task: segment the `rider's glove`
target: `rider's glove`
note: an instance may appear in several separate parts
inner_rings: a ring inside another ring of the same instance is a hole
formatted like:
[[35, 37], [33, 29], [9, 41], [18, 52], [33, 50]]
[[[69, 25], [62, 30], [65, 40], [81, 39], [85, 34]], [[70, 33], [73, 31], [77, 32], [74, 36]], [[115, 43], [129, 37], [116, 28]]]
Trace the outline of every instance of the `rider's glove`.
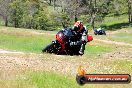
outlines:
[[89, 41], [87, 39], [87, 34], [84, 32], [82, 35], [81, 41], [82, 40], [84, 42], [85, 42]]
[[77, 41], [75, 42], [70, 42], [70, 46], [79, 45], [83, 44], [82, 43], [82, 41]]

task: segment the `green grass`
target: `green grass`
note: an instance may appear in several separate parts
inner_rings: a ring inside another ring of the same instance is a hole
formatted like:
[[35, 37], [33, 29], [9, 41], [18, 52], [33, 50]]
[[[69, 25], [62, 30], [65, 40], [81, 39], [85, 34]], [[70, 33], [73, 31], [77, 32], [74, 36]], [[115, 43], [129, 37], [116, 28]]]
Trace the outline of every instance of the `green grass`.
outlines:
[[49, 41], [51, 40], [48, 40], [44, 38], [42, 37], [44, 36], [33, 36], [29, 37], [31, 36], [27, 37], [24, 36], [22, 37], [10, 35], [0, 34], [0, 48], [7, 49], [15, 50], [19, 51], [34, 52], [40, 52], [41, 50], [44, 46], [45, 45], [51, 42]]
[[31, 78], [29, 81], [30, 82], [34, 85], [35, 85], [39, 88], [79, 88], [79, 85], [77, 85], [76, 81], [65, 76], [64, 76], [57, 74], [51, 73], [47, 72], [49, 73], [33, 73], [30, 75], [28, 75], [32, 77]]
[[1, 84], [0, 85], [0, 87], [4, 87], [2, 86], [1, 85], [2, 84], [7, 87], [8, 84], [8, 88], [81, 88], [81, 86], [76, 83], [76, 79], [75, 78], [66, 76], [51, 72], [27, 72], [27, 73], [23, 75], [19, 75], [15, 78], [17, 79], [11, 80], [7, 80], [4, 82], [5, 81], [0, 81]]
[[15, 50], [19, 51], [32, 52], [41, 52], [42, 48], [44, 47], [52, 41], [54, 37], [45, 35], [39, 35], [31, 34], [30, 32], [26, 32], [25, 30], [25, 32], [21, 30], [11, 29], [10, 31], [8, 28], [8, 31], [5, 31], [1, 30], [0, 33], [0, 48], [5, 49]]
[[132, 45], [132, 32], [130, 33], [117, 33], [109, 38], [111, 40], [122, 42], [131, 43]]
[[[24, 75], [23, 73], [14, 77], [17, 77], [9, 80], [7, 76], [7, 80], [1, 80], [0, 78], [0, 87], [3, 88], [107, 88], [105, 87], [110, 88], [116, 86], [114, 85], [110, 84], [105, 85], [107, 84], [100, 85], [102, 84], [96, 85], [98, 84], [90, 84], [82, 86], [80, 86], [76, 83], [75, 76], [72, 75], [72, 77], [70, 76], [52, 72], [24, 72]], [[5, 27], [0, 27], [0, 48], [4, 49], [17, 50], [17, 51], [30, 52], [40, 53], [42, 48], [47, 45], [53, 40], [55, 39], [55, 33], [51, 32], [37, 31], [22, 29], [9, 28]], [[131, 73], [132, 69], [132, 65], [131, 61], [125, 60], [118, 60], [110, 59], [104, 60], [103, 58], [99, 59], [89, 59], [89, 58], [86, 60], [90, 62], [87, 62], [92, 66], [88, 66], [92, 68], [87, 68], [90, 73], [91, 70], [91, 73], [97, 72], [98, 74], [101, 70], [104, 73], [108, 72], [109, 73], [111, 69], [113, 70], [113, 73], [123, 73], [123, 71], [127, 73]], [[102, 44], [102, 42], [98, 42], [93, 40], [87, 45], [86, 46], [85, 54], [83, 57], [87, 58], [87, 56], [94, 57], [95, 57], [98, 55], [103, 54], [108, 52], [112, 52], [115, 48], [115, 46], [112, 46], [108, 44]], [[131, 85], [117, 85], [116, 88], [130, 88]], [[113, 35], [123, 36], [125, 34], [115, 34]], [[95, 63], [96, 66], [95, 66], [91, 65], [92, 63]], [[33, 32], [41, 33], [43, 34], [36, 34]], [[81, 59], [81, 64], [83, 61], [83, 59]], [[99, 36], [102, 38], [105, 36]], [[70, 56], [69, 60], [71, 58]], [[112, 67], [114, 67], [116, 68], [112, 68]], [[107, 68], [109, 69], [104, 69]]]
[[[115, 66], [116, 65], [118, 68], [121, 68], [123, 72], [125, 70], [125, 72], [131, 73], [132, 72], [132, 61], [131, 60], [124, 60], [123, 58], [122, 60], [116, 60], [113, 62]], [[118, 69], [119, 71], [120, 69]], [[125, 69], [123, 70], [123, 69]], [[128, 69], [126, 70], [126, 69]]]
[[105, 25], [108, 26], [113, 25], [119, 23], [123, 23], [128, 22], [128, 18], [127, 15], [121, 15], [123, 16], [120, 16], [116, 17], [118, 16], [112, 17], [106, 17], [104, 21]]
[[[106, 31], [107, 36], [106, 34], [106, 36], [100, 35], [93, 35], [94, 38], [102, 40], [113, 41], [119, 42], [130, 43], [132, 44], [132, 28], [130, 27], [128, 28], [123, 28], [119, 30], [113, 31], [114, 32], [108, 31], [109, 32]], [[103, 43], [103, 45], [104, 45], [104, 44]]]
[[[31, 33], [36, 31], [31, 30], [19, 29], [11, 28], [7, 28], [7, 30], [3, 29], [5, 30], [1, 30], [4, 28], [1, 28], [0, 31], [0, 48], [3, 49], [7, 49], [19, 51], [30, 52], [41, 53], [42, 48], [51, 43], [51, 41], [55, 39], [55, 33], [49, 32], [41, 32], [44, 34], [40, 35], [42, 34], [35, 34]], [[100, 46], [94, 45], [92, 46], [86, 46], [86, 53], [93, 54], [99, 54], [103, 52], [108, 52], [112, 50], [105, 49], [108, 47], [104, 46]], [[39, 33], [38, 31], [37, 33]]]
[[128, 22], [128, 17], [125, 13], [125, 15], [117, 16], [105, 17], [103, 21], [101, 23], [99, 22], [96, 23], [97, 26], [100, 27], [100, 25], [104, 27], [106, 31], [107, 30], [117, 30], [122, 28], [126, 28], [130, 26], [131, 26]]
[[114, 49], [109, 46], [101, 45], [93, 45], [91, 46], [87, 46], [86, 48], [86, 52], [85, 50], [86, 54], [90, 55], [95, 56], [99, 54], [102, 54], [108, 52], [110, 52]]
[[[126, 34], [128, 35], [124, 34], [123, 35], [121, 34], [118, 35], [113, 37], [114, 40], [125, 42], [130, 43], [132, 43], [132, 38], [131, 40], [132, 36], [131, 34]], [[121, 36], [120, 37], [120, 35], [121, 35]]]
[[20, 74], [16, 76], [16, 78], [9, 80], [3, 80], [1, 81], [0, 79], [0, 87], [3, 88], [107, 88], [105, 87], [109, 88], [113, 87], [113, 88], [117, 87], [115, 88], [130, 88], [131, 84], [126, 84], [124, 85], [120, 84], [114, 85], [116, 84], [102, 84], [104, 85], [100, 84], [86, 84], [82, 86], [81, 86], [78, 84], [77, 84], [75, 76], [73, 77], [63, 75], [58, 73], [48, 72], [34, 72], [30, 71], [32, 72], [27, 72], [24, 74]]

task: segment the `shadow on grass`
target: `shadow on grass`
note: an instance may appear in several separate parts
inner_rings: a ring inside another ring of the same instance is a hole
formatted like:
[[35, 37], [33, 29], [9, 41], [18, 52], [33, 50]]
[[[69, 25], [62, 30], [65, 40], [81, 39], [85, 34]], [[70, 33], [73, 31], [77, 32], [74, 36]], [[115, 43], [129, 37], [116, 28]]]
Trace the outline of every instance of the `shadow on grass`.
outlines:
[[108, 30], [114, 31], [119, 29], [124, 28], [132, 27], [132, 23], [118, 23], [116, 24], [110, 25], [108, 26], [104, 25], [104, 28]]

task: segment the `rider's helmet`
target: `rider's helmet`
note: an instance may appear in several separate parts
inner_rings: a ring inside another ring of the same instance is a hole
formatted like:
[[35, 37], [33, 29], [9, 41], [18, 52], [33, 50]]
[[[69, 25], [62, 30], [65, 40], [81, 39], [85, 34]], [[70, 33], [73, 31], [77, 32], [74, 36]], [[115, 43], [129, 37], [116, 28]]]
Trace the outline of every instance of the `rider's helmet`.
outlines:
[[74, 30], [77, 32], [81, 32], [81, 31], [83, 28], [83, 23], [80, 21], [78, 21], [74, 23]]

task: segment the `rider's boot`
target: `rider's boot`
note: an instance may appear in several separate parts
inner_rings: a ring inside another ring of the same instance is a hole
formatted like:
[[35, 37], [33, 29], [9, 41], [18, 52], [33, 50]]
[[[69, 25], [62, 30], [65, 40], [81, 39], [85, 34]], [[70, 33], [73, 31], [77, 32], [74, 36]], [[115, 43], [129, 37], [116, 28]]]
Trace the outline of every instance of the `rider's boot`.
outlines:
[[84, 54], [85, 46], [85, 44], [82, 44], [80, 49], [79, 54], [82, 55]]

